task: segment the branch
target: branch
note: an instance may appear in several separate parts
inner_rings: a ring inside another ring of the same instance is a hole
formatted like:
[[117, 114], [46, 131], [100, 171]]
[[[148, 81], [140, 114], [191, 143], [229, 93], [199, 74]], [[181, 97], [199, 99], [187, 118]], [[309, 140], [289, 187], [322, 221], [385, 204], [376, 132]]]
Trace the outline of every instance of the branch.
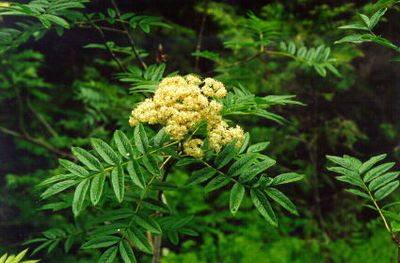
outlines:
[[[127, 27], [125, 23], [122, 23], [122, 26], [126, 34], [127, 35], [134, 52], [136, 57], [143, 68], [146, 69], [147, 67], [146, 63], [145, 63], [139, 55], [139, 53], [137, 50], [133, 37], [132, 37], [130, 29]], [[121, 14], [119, 9], [115, 1], [116, 0], [111, 0], [111, 2], [117, 14], [117, 17], [120, 18]]]
[[[200, 52], [202, 42], [203, 34], [205, 26], [207, 12], [208, 4], [208, 0], [204, 0], [204, 8], [202, 16], [201, 24], [199, 32], [197, 41], [196, 48], [195, 52]], [[196, 56], [195, 61], [195, 72], [198, 72], [199, 62], [200, 57], [198, 56]]]
[[58, 137], [58, 135], [57, 133], [50, 125], [36, 110], [31, 104], [29, 99], [27, 99], [27, 103], [28, 107], [34, 114], [37, 118], [45, 127], [53, 137]]
[[92, 27], [93, 28], [98, 31], [101, 36], [101, 37], [106, 48], [108, 50], [111, 55], [113, 59], [118, 65], [122, 71], [126, 72], [126, 70], [125, 68], [118, 59], [115, 54], [108, 45], [103, 30], [92, 21], [91, 20], [86, 14], [84, 14], [86, 18]]
[[10, 130], [4, 127], [0, 126], [0, 131], [6, 134], [12, 135], [12, 136], [25, 139], [32, 142], [53, 152], [63, 157], [66, 157], [72, 159], [76, 159], [73, 155], [66, 152], [60, 150], [54, 147], [54, 146], [43, 141], [38, 138], [30, 137], [32, 136], [22, 134], [12, 130]]

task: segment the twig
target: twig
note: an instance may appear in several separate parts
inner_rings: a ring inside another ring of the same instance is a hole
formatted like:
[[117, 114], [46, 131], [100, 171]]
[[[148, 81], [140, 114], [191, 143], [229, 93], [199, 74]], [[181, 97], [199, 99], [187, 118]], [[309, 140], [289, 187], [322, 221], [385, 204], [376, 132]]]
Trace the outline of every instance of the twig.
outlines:
[[126, 72], [126, 70], [125, 68], [118, 59], [115, 54], [108, 45], [106, 40], [105, 35], [102, 29], [93, 22], [91, 20], [86, 14], [84, 14], [89, 23], [94, 29], [98, 31], [101, 36], [101, 37], [106, 48], [109, 52], [111, 55], [113, 59], [118, 65], [122, 71]]
[[[205, 26], [207, 12], [208, 6], [208, 0], [204, 0], [204, 8], [202, 16], [201, 24], [198, 36], [197, 41], [195, 52], [200, 52], [202, 42], [203, 34]], [[196, 55], [195, 60], [195, 72], [198, 72], [199, 68], [199, 61], [200, 57]]]
[[[115, 32], [117, 33], [124, 34], [125, 36], [126, 32], [124, 31], [119, 29], [108, 27], [102, 26], [98, 26], [101, 30], [106, 31]], [[89, 26], [78, 24], [78, 27], [81, 28], [92, 28], [92, 26]]]
[[10, 130], [4, 127], [0, 126], [0, 131], [6, 134], [12, 135], [12, 136], [16, 137], [23, 138], [34, 143], [47, 149], [49, 149], [48, 150], [60, 155], [60, 156], [65, 157], [72, 159], [76, 159], [73, 155], [66, 152], [62, 151], [47, 143], [37, 138], [31, 137], [32, 136], [22, 134], [12, 130]]
[[[130, 29], [127, 27], [125, 23], [122, 23], [122, 26], [127, 35], [134, 52], [136, 57], [143, 68], [146, 69], [147, 67], [146, 63], [145, 63], [139, 55], [139, 53], [137, 50], [133, 37], [132, 37]], [[117, 17], [120, 18], [121, 14], [119, 9], [115, 1], [113, 0], [111, 0], [111, 2], [117, 14]]]
[[57, 133], [51, 126], [36, 110], [31, 104], [29, 99], [27, 99], [27, 104], [29, 109], [33, 112], [36, 117], [45, 127], [53, 137], [58, 137], [58, 135]]

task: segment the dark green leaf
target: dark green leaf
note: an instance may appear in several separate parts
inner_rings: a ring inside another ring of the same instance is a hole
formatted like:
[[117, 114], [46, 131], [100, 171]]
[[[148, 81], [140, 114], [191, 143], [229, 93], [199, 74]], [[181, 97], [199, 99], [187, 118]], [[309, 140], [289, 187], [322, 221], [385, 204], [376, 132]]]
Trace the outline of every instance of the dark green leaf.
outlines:
[[384, 15], [387, 10], [387, 8], [382, 8], [380, 9], [376, 12], [372, 16], [370, 20], [370, 26], [369, 26], [372, 30], [375, 27], [381, 17]]
[[277, 227], [278, 224], [277, 219], [274, 212], [270, 204], [263, 191], [256, 189], [251, 189], [250, 192], [252, 201], [254, 205], [261, 214], [267, 221], [267, 222], [276, 227]]
[[371, 199], [369, 195], [359, 190], [355, 189], [346, 189], [344, 190], [350, 193], [354, 194], [367, 199], [368, 200], [370, 200]]
[[168, 230], [167, 235], [172, 244], [177, 245], [179, 244], [179, 235], [177, 231], [169, 231]]
[[383, 174], [394, 166], [396, 164], [393, 162], [388, 162], [390, 163], [385, 163], [373, 168], [367, 172], [366, 173], [364, 177], [364, 182], [368, 183], [370, 181], [374, 179]]
[[111, 173], [111, 183], [116, 197], [118, 201], [118, 202], [122, 202], [124, 197], [124, 171], [121, 166], [118, 166], [113, 169]]
[[217, 156], [215, 159], [215, 162], [214, 162], [217, 167], [217, 169], [219, 169], [223, 167], [231, 161], [232, 159], [236, 154], [236, 150], [235, 146], [236, 142], [232, 142], [225, 146], [224, 148]]
[[134, 156], [133, 149], [131, 144], [129, 140], [125, 134], [121, 131], [120, 130], [116, 130], [113, 137], [118, 149], [118, 150], [124, 158], [129, 159], [133, 158]]
[[236, 183], [232, 188], [230, 194], [230, 210], [233, 215], [235, 215], [239, 208], [243, 199], [245, 192], [245, 187], [241, 184]]
[[394, 180], [399, 176], [400, 172], [390, 172], [385, 174], [384, 174], [376, 178], [370, 182], [369, 187], [371, 191], [374, 191], [379, 188]]
[[228, 178], [224, 175], [218, 175], [207, 184], [204, 189], [206, 193], [207, 192], [213, 191], [222, 187], [226, 185], [230, 182], [229, 178]]
[[55, 184], [50, 187], [44, 192], [41, 194], [41, 198], [45, 199], [50, 197], [78, 183], [78, 181], [72, 180], [67, 180]]
[[119, 249], [121, 257], [125, 263], [135, 263], [137, 262], [133, 251], [128, 241], [124, 239], [120, 242]]
[[112, 263], [114, 260], [116, 256], [118, 248], [117, 246], [113, 246], [105, 251], [101, 256], [98, 261], [98, 263]]
[[127, 170], [131, 179], [132, 179], [133, 183], [143, 189], [144, 189], [145, 181], [144, 176], [142, 172], [142, 169], [136, 160], [130, 160], [127, 166]]
[[91, 154], [87, 151], [81, 148], [77, 147], [72, 147], [71, 149], [73, 154], [77, 157], [79, 161], [80, 161], [84, 164], [91, 170], [96, 171], [100, 171], [104, 169], [98, 159]]
[[245, 134], [245, 138], [242, 145], [239, 150], [238, 152], [239, 154], [244, 152], [246, 149], [249, 143], [250, 139], [250, 135], [247, 131]]
[[159, 234], [162, 232], [161, 229], [160, 225], [152, 218], [148, 216], [143, 214], [138, 214], [140, 215], [136, 215], [134, 219], [134, 222], [139, 225], [145, 229], [157, 234]]
[[143, 156], [142, 160], [145, 167], [150, 173], [157, 176], [161, 176], [161, 171], [156, 159], [154, 156], [155, 155], [147, 154]]
[[89, 176], [89, 172], [84, 168], [68, 160], [63, 159], [59, 159], [59, 163], [65, 168], [73, 174], [80, 177], [85, 177]]
[[142, 124], [138, 124], [140, 125], [136, 126], [134, 132], [134, 136], [135, 144], [138, 150], [143, 154], [145, 154], [147, 151], [149, 143], [148, 142], [148, 138], [146, 133]]
[[134, 245], [144, 252], [151, 254], [153, 253], [153, 249], [147, 238], [145, 234], [144, 234], [137, 228], [130, 228], [132, 229], [128, 230], [128, 234], [130, 238]]
[[273, 179], [272, 185], [277, 185], [290, 183], [298, 181], [303, 179], [304, 177], [305, 176], [300, 174], [289, 172], [291, 173], [287, 173], [281, 174], [279, 175], [274, 178]]
[[234, 163], [232, 165], [229, 169], [227, 174], [232, 177], [236, 176], [240, 174], [250, 166], [257, 158], [257, 154], [253, 153], [248, 153], [246, 154]]
[[377, 202], [385, 198], [386, 197], [395, 190], [396, 190], [399, 185], [399, 182], [400, 181], [396, 180], [384, 186], [375, 192], [374, 196]]
[[75, 216], [77, 216], [80, 212], [82, 210], [83, 206], [87, 193], [88, 189], [89, 189], [90, 181], [89, 179], [85, 179], [81, 182], [80, 182], [76, 188], [72, 204], [72, 210]]
[[271, 142], [261, 142], [259, 143], [255, 143], [257, 144], [250, 145], [247, 151], [248, 153], [255, 152], [260, 152], [266, 149], [270, 143]]
[[100, 139], [92, 138], [91, 141], [91, 143], [93, 147], [99, 154], [104, 160], [106, 162], [111, 165], [115, 165], [119, 163], [120, 161], [118, 156], [112, 148], [107, 143]]
[[248, 168], [249, 169], [244, 170], [242, 174], [240, 175], [239, 180], [241, 183], [247, 182], [251, 180], [260, 173], [264, 171], [275, 164], [276, 162], [275, 160], [271, 159], [256, 163]]
[[298, 212], [295, 206], [287, 196], [280, 191], [275, 188], [269, 187], [265, 189], [265, 190], [269, 197], [275, 201], [288, 211], [293, 214], [298, 216]]
[[360, 175], [361, 175], [370, 169], [378, 162], [386, 158], [386, 154], [382, 154], [380, 155], [374, 156], [369, 159], [369, 160], [362, 164], [359, 170]]
[[84, 249], [99, 248], [108, 247], [113, 245], [120, 241], [120, 237], [112, 236], [99, 236], [101, 237], [96, 237], [87, 241], [87, 242], [83, 244], [81, 248]]
[[97, 175], [92, 179], [90, 190], [90, 198], [93, 205], [96, 206], [100, 200], [101, 197], [103, 192], [105, 180], [106, 179], [106, 175], [104, 172]]
[[206, 167], [199, 170], [194, 171], [187, 181], [186, 180], [186, 185], [190, 186], [191, 185], [197, 184], [203, 182], [207, 180], [216, 174], [217, 171], [214, 169], [210, 167]]

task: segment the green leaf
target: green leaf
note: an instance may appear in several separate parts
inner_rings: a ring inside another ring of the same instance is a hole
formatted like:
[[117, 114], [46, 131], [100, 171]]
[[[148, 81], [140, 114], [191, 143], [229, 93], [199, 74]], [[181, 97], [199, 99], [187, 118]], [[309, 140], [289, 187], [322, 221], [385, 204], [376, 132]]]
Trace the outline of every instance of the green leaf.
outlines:
[[151, 210], [160, 212], [165, 213], [170, 213], [168, 206], [160, 201], [152, 199], [147, 198], [142, 201], [142, 205], [146, 208], [150, 209]]
[[118, 201], [120, 204], [123, 200], [124, 196], [124, 171], [121, 166], [120, 166], [113, 168], [113, 169], [111, 173], [111, 182], [113, 189], [113, 190]]
[[269, 146], [270, 142], [259, 142], [261, 143], [257, 143], [250, 146], [249, 147], [247, 151], [249, 153], [251, 153], [260, 152], [264, 150]]
[[111, 165], [114, 165], [119, 164], [120, 160], [118, 156], [112, 148], [107, 143], [100, 139], [92, 138], [91, 141], [91, 143], [93, 147], [99, 154], [104, 160], [106, 162]]
[[218, 189], [226, 185], [230, 182], [229, 178], [228, 178], [224, 175], [218, 175], [207, 184], [204, 189], [206, 193], [207, 192], [210, 192]]
[[45, 199], [50, 197], [58, 193], [63, 191], [72, 186], [78, 183], [78, 181], [72, 180], [67, 180], [55, 184], [50, 187], [44, 192], [41, 194], [41, 198]]
[[273, 179], [272, 185], [277, 185], [290, 183], [298, 181], [303, 179], [304, 177], [304, 175], [299, 174], [291, 172], [289, 173], [284, 173], [279, 175], [274, 178]]
[[166, 67], [166, 64], [165, 63], [161, 63], [163, 64], [159, 65], [152, 75], [151, 78], [152, 81], [157, 81], [161, 80], [161, 79]]
[[196, 159], [190, 157], [188, 158], [184, 158], [177, 161], [175, 165], [179, 167], [180, 166], [184, 166], [195, 163], [199, 163], [200, 161]]
[[214, 163], [216, 164], [218, 170], [219, 169], [223, 167], [230, 162], [235, 155], [236, 155], [236, 151], [235, 146], [236, 142], [232, 142], [225, 146], [224, 148], [217, 156], [215, 159]]
[[[28, 249], [26, 249], [22, 251], [17, 255], [12, 263], [19, 263], [25, 255], [27, 253]], [[1, 263], [1, 258], [0, 261]]]
[[374, 156], [369, 159], [369, 160], [362, 164], [360, 168], [359, 169], [359, 174], [361, 175], [370, 169], [378, 162], [386, 158], [387, 155], [386, 154], [382, 154], [380, 155]]
[[35, 249], [33, 251], [31, 255], [32, 256], [41, 250], [50, 245], [53, 241], [54, 240], [50, 240], [48, 241], [43, 243]]
[[125, 263], [135, 263], [137, 262], [133, 251], [128, 241], [124, 239], [124, 240], [121, 241], [119, 245], [119, 249], [121, 257]]
[[278, 224], [277, 219], [273, 210], [268, 200], [265, 195], [261, 190], [257, 189], [250, 189], [251, 198], [254, 205], [261, 214], [267, 221], [267, 222], [276, 227], [278, 226]]
[[355, 43], [360, 43], [368, 41], [371, 41], [371, 38], [372, 36], [368, 34], [362, 34], [364, 35], [358, 34], [352, 34], [354, 35], [350, 35], [346, 36], [339, 40], [334, 42], [336, 44], [344, 43], [348, 42]]
[[365, 190], [367, 190], [362, 180], [358, 174], [354, 172], [351, 171], [345, 175], [341, 176], [334, 177], [337, 179], [337, 180], [351, 184], [359, 187]]
[[373, 29], [379, 21], [380, 18], [386, 13], [387, 9], [388, 8], [382, 8], [380, 9], [376, 12], [372, 16], [370, 20], [370, 28]]
[[65, 179], [75, 179], [76, 177], [74, 175], [70, 174], [62, 174], [60, 175], [56, 175], [49, 178], [41, 182], [38, 186], [44, 186], [50, 184], [52, 184], [56, 182], [61, 181]]
[[142, 171], [142, 170], [139, 164], [136, 160], [130, 160], [127, 166], [127, 170], [130, 177], [134, 184], [143, 189], [144, 189], [145, 181]]
[[77, 157], [77, 159], [87, 166], [90, 170], [96, 171], [100, 171], [103, 170], [103, 167], [97, 158], [95, 157], [87, 151], [79, 147], [72, 147], [71, 149], [73, 154]]
[[59, 159], [59, 163], [65, 168], [73, 174], [80, 177], [85, 177], [89, 176], [89, 172], [84, 168], [68, 160], [63, 159]]
[[134, 217], [134, 222], [145, 229], [150, 231], [156, 234], [160, 234], [162, 231], [160, 225], [152, 218], [148, 216], [143, 214], [139, 214]]
[[322, 66], [318, 64], [316, 64], [315, 63], [314, 68], [319, 75], [323, 77], [326, 77], [326, 69]]
[[242, 145], [239, 150], [238, 153], [239, 154], [244, 152], [248, 145], [250, 140], [250, 135], [247, 131], [245, 134], [245, 138]]
[[359, 15], [365, 24], [368, 28], [371, 28], [370, 23], [370, 22], [369, 18], [365, 15], [360, 13]]
[[233, 215], [235, 215], [238, 210], [240, 206], [242, 201], [245, 194], [245, 187], [241, 184], [236, 183], [232, 188], [230, 194], [230, 210]]
[[216, 174], [217, 171], [214, 168], [210, 167], [206, 167], [199, 170], [194, 171], [185, 184], [188, 186], [196, 184], [201, 183], [207, 180]]
[[70, 27], [69, 23], [64, 19], [60, 17], [53, 15], [49, 14], [45, 14], [40, 17], [44, 18], [49, 21], [59, 25], [65, 28], [69, 29]]
[[107, 8], [107, 12], [111, 18], [113, 18], [117, 15], [116, 14], [115, 10], [111, 8]]
[[98, 261], [98, 263], [112, 263], [116, 257], [117, 251], [118, 250], [117, 246], [113, 246], [105, 251], [101, 256]]
[[112, 236], [99, 236], [101, 237], [96, 237], [85, 242], [81, 247], [82, 249], [86, 249], [99, 248], [108, 247], [113, 245], [120, 241], [120, 237]]
[[326, 66], [327, 70], [328, 69], [334, 74], [338, 77], [342, 77], [340, 73], [336, 68], [337, 67], [335, 67], [331, 64], [327, 63]]
[[80, 212], [82, 210], [83, 206], [86, 196], [88, 189], [89, 189], [90, 181], [89, 179], [85, 179], [81, 182], [80, 182], [76, 188], [72, 204], [72, 210], [74, 214], [74, 216], [77, 216]]
[[134, 138], [135, 144], [138, 150], [143, 154], [144, 154], [147, 152], [148, 146], [148, 138], [146, 133], [142, 124], [140, 124], [136, 126], [134, 132]]
[[365, 25], [355, 24], [352, 24], [348, 25], [340, 26], [339, 29], [348, 29], [363, 30], [369, 31], [368, 27], [364, 26]]
[[239, 181], [243, 183], [251, 180], [260, 173], [264, 171], [275, 164], [276, 162], [275, 160], [271, 159], [270, 159], [260, 162], [259, 162], [251, 166], [247, 169], [243, 171], [239, 178]]
[[253, 153], [247, 153], [233, 164], [229, 169], [227, 174], [232, 177], [236, 176], [240, 174], [250, 166], [257, 158], [257, 154]]
[[268, 196], [279, 204], [284, 208], [291, 213], [295, 215], [298, 215], [298, 212], [295, 206], [289, 198], [284, 194], [280, 191], [275, 188], [269, 187], [265, 189], [265, 191], [268, 195]]
[[154, 136], [153, 141], [154, 139], [154, 147], [158, 148], [162, 146], [169, 138], [169, 135], [165, 132], [165, 128], [161, 128], [158, 133]]
[[94, 206], [96, 206], [100, 200], [103, 192], [105, 180], [106, 178], [106, 173], [100, 173], [100, 174], [95, 176], [92, 180], [90, 190], [90, 198], [93, 205]]
[[142, 233], [139, 229], [135, 228], [130, 228], [132, 229], [128, 230], [128, 235], [133, 243], [141, 250], [146, 253], [153, 254], [153, 249], [147, 238], [145, 234]]
[[131, 144], [129, 140], [125, 134], [121, 131], [120, 130], [116, 130], [113, 137], [118, 149], [118, 150], [124, 158], [129, 159], [133, 158], [134, 156], [133, 149]]
[[342, 157], [326, 155], [326, 158], [331, 161], [347, 169], [352, 171], [356, 171], [356, 166], [355, 168], [351, 160], [347, 158], [342, 158]]
[[374, 196], [376, 201], [379, 201], [385, 198], [386, 197], [395, 190], [396, 190], [400, 183], [398, 180], [396, 180], [384, 186], [375, 192]]
[[390, 163], [385, 163], [373, 168], [367, 172], [366, 173], [364, 177], [364, 182], [368, 182], [383, 174], [394, 166], [396, 164], [393, 162], [388, 162]]
[[371, 191], [374, 191], [379, 188], [385, 185], [395, 179], [399, 176], [400, 172], [391, 172], [384, 174], [376, 178], [370, 182], [369, 187]]
[[64, 249], [65, 253], [68, 253], [70, 250], [74, 242], [74, 237], [75, 237], [74, 235], [70, 235], [66, 240], [64, 244]]
[[150, 154], [147, 154], [143, 156], [142, 160], [145, 167], [150, 173], [157, 176], [162, 176], [160, 168], [157, 162], [157, 161], [154, 156]]
[[346, 189], [344, 190], [350, 193], [354, 194], [367, 199], [367, 200], [371, 200], [370, 196], [367, 194], [359, 190], [355, 189]]

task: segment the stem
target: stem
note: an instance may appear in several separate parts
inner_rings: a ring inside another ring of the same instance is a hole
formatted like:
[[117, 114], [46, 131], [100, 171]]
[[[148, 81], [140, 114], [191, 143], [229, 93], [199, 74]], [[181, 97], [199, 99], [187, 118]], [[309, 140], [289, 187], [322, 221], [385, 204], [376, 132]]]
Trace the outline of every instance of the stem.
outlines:
[[217, 171], [218, 174], [219, 172], [219, 174], [224, 176], [232, 181], [236, 183], [239, 183], [239, 181], [230, 176], [227, 175], [221, 171], [213, 167], [209, 164], [203, 160], [200, 160], [202, 163], [208, 167], [213, 169]]
[[85, 14], [84, 15], [89, 23], [94, 29], [98, 31], [101, 36], [104, 45], [111, 55], [114, 61], [115, 61], [122, 71], [126, 72], [126, 70], [125, 68], [118, 59], [115, 54], [108, 45], [106, 40], [105, 35], [102, 29], [98, 26]]
[[[127, 35], [134, 52], [136, 57], [143, 68], [143, 69], [147, 69], [147, 65], [146, 64], [139, 55], [139, 53], [137, 50], [133, 37], [132, 37], [130, 29], [126, 26], [125, 22], [126, 21], [122, 22], [122, 26]], [[121, 14], [119, 9], [115, 1], [116, 0], [111, 0], [111, 2], [117, 14], [117, 17], [120, 18]]]
[[[204, 3], [204, 8], [202, 16], [201, 24], [198, 36], [195, 52], [200, 52], [202, 42], [203, 34], [205, 26], [207, 12], [208, 2], [209, 1], [205, 0]], [[196, 55], [195, 60], [195, 72], [198, 72], [199, 65], [199, 61], [200, 57]]]

